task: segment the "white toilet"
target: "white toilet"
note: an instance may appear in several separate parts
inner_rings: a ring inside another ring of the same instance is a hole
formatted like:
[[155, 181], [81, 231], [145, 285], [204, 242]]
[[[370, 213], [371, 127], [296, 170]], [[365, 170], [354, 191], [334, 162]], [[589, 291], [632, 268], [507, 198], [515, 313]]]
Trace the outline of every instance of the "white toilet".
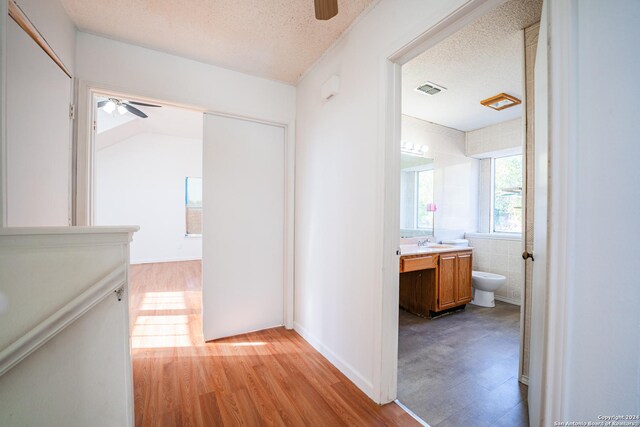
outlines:
[[477, 271], [473, 271], [472, 274], [473, 300], [469, 303], [484, 307], [495, 307], [494, 292], [506, 283], [506, 277], [501, 275], [490, 273]]

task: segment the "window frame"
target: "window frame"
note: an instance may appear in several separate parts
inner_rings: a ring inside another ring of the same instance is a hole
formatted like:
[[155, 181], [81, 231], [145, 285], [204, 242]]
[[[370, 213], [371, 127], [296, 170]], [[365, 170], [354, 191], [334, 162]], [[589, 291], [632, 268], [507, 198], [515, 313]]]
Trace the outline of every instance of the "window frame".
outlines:
[[[201, 237], [203, 233], [189, 233], [189, 209], [197, 209], [199, 206], [190, 206], [189, 201], [189, 180], [199, 179], [202, 187], [202, 177], [190, 176], [186, 176], [184, 181], [185, 183], [185, 197], [184, 201], [185, 215], [185, 237]], [[202, 200], [199, 207], [202, 216]]]
[[[489, 218], [490, 220], [490, 233], [495, 234], [522, 235], [524, 226], [523, 222], [524, 208], [524, 156], [521, 152], [520, 154], [506, 154], [504, 155], [491, 157], [491, 194]], [[520, 223], [520, 227], [518, 231], [500, 231], [496, 230], [495, 215], [496, 187], [496, 160], [511, 157], [515, 157], [517, 156], [521, 157], [521, 196], [522, 214]]]

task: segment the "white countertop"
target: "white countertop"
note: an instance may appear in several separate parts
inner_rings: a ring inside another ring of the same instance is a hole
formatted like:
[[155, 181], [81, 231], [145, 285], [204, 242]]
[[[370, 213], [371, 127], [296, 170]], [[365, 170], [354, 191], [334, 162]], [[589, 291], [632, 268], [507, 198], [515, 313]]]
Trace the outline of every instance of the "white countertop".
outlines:
[[410, 255], [433, 254], [440, 253], [453, 252], [465, 250], [471, 250], [474, 248], [469, 246], [466, 247], [450, 245], [438, 244], [430, 244], [427, 246], [419, 246], [416, 244], [407, 244], [405, 245], [400, 245], [401, 256], [406, 255]]

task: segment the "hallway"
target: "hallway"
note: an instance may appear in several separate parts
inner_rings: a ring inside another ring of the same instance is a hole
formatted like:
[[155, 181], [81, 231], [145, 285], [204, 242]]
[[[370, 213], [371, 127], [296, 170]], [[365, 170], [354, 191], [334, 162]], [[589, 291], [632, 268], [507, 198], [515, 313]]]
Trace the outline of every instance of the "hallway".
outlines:
[[130, 323], [131, 321], [136, 426], [289, 425], [293, 426], [386, 425], [408, 426], [419, 424], [395, 403], [379, 406], [374, 403], [294, 331], [276, 328], [207, 343], [203, 341], [200, 315], [201, 293], [201, 263], [197, 261], [136, 265], [131, 267]]

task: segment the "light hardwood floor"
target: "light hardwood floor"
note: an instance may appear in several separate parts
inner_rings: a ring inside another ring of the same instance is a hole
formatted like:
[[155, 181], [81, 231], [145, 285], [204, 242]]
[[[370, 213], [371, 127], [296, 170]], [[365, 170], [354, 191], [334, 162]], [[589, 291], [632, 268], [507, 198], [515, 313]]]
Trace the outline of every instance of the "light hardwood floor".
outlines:
[[409, 426], [420, 425], [396, 404], [381, 406], [375, 404], [295, 332], [277, 328], [207, 343], [203, 341], [200, 312], [201, 302], [201, 265], [199, 261], [182, 262], [131, 266], [131, 296], [130, 301], [136, 426], [272, 426], [288, 425], [293, 426]]

